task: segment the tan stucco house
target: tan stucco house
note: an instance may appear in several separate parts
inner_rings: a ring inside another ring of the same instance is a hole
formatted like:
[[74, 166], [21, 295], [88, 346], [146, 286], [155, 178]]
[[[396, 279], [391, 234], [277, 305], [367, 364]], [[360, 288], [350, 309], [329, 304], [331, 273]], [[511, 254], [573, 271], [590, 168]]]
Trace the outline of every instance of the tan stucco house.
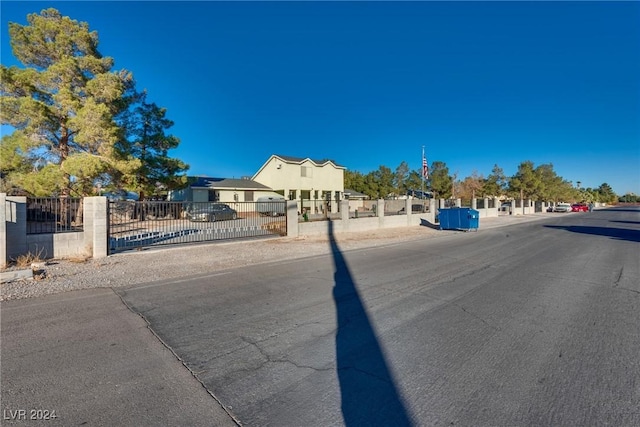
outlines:
[[279, 155], [272, 155], [251, 179], [268, 187], [290, 200], [325, 200], [338, 201], [344, 198], [344, 167], [329, 159], [317, 160]]

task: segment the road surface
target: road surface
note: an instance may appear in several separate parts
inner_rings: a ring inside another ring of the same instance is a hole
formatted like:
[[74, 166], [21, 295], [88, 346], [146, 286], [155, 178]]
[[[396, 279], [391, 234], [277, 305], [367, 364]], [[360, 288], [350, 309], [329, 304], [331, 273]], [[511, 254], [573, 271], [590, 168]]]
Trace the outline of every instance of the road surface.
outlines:
[[57, 418], [48, 425], [233, 425], [262, 426], [459, 425], [470, 426], [593, 425], [640, 426], [640, 210], [610, 209], [581, 214], [559, 214], [547, 219], [499, 228], [481, 229], [477, 232], [445, 233], [441, 237], [344, 252], [332, 241], [330, 254], [229, 270], [176, 280], [150, 282], [123, 289], [83, 291], [36, 299], [2, 303], [2, 395], [3, 425], [32, 425], [16, 418], [17, 410], [57, 410]]
[[640, 295], [639, 274], [640, 211], [614, 209], [582, 214], [559, 214], [548, 220], [346, 253], [333, 243], [331, 255], [227, 271], [200, 278], [154, 283], [119, 291], [126, 303], [149, 321], [154, 331], [179, 355], [205, 385], [245, 425], [259, 426], [456, 425], [552, 425], [575, 426], [595, 425], [640, 426]]

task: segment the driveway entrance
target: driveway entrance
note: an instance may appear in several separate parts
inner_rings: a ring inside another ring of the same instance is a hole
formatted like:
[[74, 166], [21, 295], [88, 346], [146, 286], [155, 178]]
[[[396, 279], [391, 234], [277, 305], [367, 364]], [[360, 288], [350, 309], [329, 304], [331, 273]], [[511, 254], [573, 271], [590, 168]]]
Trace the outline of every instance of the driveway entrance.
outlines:
[[109, 224], [109, 253], [143, 247], [203, 242], [217, 240], [247, 238], [272, 235], [284, 236], [287, 232], [286, 215], [280, 215], [276, 212], [285, 212], [284, 206], [274, 206], [280, 204], [285, 205], [285, 201], [274, 201], [273, 213], [268, 215], [257, 213], [256, 202], [240, 202], [230, 203], [208, 202], [122, 201], [110, 201], [108, 206]]

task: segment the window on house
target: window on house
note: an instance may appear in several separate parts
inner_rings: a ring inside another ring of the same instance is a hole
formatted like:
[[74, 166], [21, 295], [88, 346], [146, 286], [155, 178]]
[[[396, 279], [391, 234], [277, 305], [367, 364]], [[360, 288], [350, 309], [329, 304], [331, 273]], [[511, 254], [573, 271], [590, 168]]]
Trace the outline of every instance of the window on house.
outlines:
[[246, 190], [244, 193], [244, 200], [247, 201], [254, 201], [254, 192], [249, 190]]
[[289, 193], [289, 200], [296, 200], [296, 190], [290, 190]]
[[311, 167], [305, 166], [301, 166], [301, 177], [312, 177], [313, 173], [312, 174], [313, 170]]

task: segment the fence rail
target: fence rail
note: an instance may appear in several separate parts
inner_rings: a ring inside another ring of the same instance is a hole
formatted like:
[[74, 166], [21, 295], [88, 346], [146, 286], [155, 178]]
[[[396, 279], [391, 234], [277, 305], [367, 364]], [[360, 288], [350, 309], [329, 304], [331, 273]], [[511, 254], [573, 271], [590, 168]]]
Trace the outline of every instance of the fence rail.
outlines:
[[83, 231], [83, 200], [80, 198], [30, 198], [27, 198], [27, 234], [63, 233], [68, 232], [76, 232]]
[[109, 205], [109, 247], [111, 252], [146, 246], [202, 242], [206, 241], [277, 235], [286, 235], [286, 201], [262, 202], [237, 202], [225, 203], [215, 202], [111, 201]]

